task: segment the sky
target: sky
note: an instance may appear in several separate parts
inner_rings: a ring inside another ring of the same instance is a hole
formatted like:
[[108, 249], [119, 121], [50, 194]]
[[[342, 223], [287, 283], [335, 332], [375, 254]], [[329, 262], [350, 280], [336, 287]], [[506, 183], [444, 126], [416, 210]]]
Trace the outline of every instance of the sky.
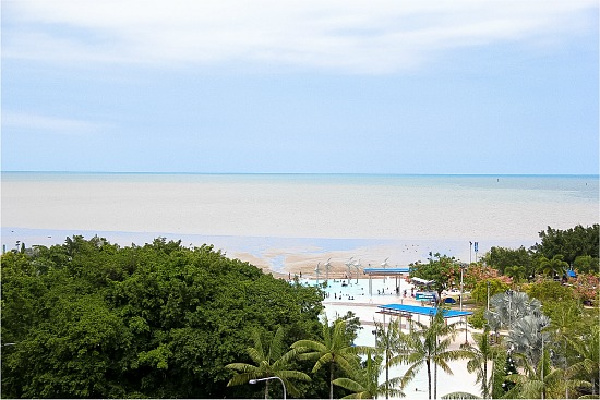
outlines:
[[384, 1], [328, 0], [168, 0], [143, 1], [121, 0], [2, 0], [1, 107], [1, 166], [3, 171], [32, 171], [334, 173], [465, 173], [598, 174], [599, 168], [599, 9], [597, 0]]

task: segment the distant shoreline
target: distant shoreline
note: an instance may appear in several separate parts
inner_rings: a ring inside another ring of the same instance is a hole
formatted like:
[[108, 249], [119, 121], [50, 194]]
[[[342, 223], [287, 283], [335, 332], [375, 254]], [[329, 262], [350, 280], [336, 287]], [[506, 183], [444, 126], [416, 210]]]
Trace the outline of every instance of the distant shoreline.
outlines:
[[[159, 237], [175, 241], [181, 240], [182, 247], [200, 246], [204, 244], [213, 245], [215, 250], [220, 250], [232, 258], [237, 258], [268, 271], [287, 277], [302, 273], [304, 277], [315, 277], [315, 266], [320, 263], [322, 271], [321, 276], [325, 276], [324, 266], [329, 258], [333, 267], [331, 271], [336, 279], [344, 277], [351, 257], [354, 264], [360, 262], [362, 267], [379, 267], [387, 257], [388, 266], [404, 266], [419, 261], [426, 261], [430, 252], [454, 256], [462, 262], [469, 262], [469, 241], [451, 240], [399, 240], [355, 239], [301, 238], [254, 237], [227, 235], [212, 235], [154, 232], [140, 232], [50, 229], [36, 229], [12, 227], [1, 227], [1, 241], [8, 251], [15, 249], [15, 244], [17, 240], [29, 247], [36, 245], [48, 246], [62, 244], [66, 238], [81, 234], [87, 241], [95, 236], [105, 238], [111, 243], [122, 246], [143, 245]], [[493, 246], [517, 247], [521, 245], [528, 247], [534, 244], [520, 241], [499, 241], [489, 240], [480, 242], [479, 258]], [[471, 251], [471, 260], [475, 261], [476, 253]], [[351, 275], [355, 277], [355, 268], [351, 266]]]

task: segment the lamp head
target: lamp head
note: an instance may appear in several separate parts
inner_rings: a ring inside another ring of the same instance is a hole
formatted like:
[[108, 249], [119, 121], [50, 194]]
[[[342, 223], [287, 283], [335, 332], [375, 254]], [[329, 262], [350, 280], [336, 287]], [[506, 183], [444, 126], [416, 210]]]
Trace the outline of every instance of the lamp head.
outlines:
[[256, 384], [256, 379], [250, 379], [249, 382], [249, 384]]

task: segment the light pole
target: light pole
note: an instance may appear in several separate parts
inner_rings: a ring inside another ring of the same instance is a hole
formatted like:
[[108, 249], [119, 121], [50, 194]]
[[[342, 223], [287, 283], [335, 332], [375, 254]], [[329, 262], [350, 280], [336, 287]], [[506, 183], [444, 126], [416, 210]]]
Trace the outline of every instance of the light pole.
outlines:
[[542, 384], [541, 399], [544, 400], [544, 341], [543, 334], [541, 330], [543, 326], [540, 326], [541, 346], [541, 380]]
[[469, 241], [470, 248], [469, 257], [469, 263], [470, 265], [472, 261], [471, 260], [472, 243], [473, 242]]
[[[460, 302], [460, 310], [462, 313], [463, 309], [463, 304], [464, 282], [464, 268], [465, 270], [466, 266], [464, 263], [460, 265], [460, 298], [459, 296]], [[468, 342], [468, 325], [467, 318], [468, 317], [464, 316], [465, 320], [465, 344], [469, 343]]]
[[463, 301], [464, 281], [464, 272], [465, 266], [466, 265], [462, 264], [460, 266], [460, 298], [459, 296], [460, 302], [460, 310], [462, 313], [463, 309]]
[[540, 334], [541, 344], [541, 372], [540, 376], [542, 384], [541, 399], [544, 400], [545, 389], [544, 380], [544, 338], [543, 329], [547, 326], [543, 322], [539, 323], [538, 328]]
[[270, 380], [274, 379], [278, 379], [282, 384], [283, 388], [283, 396], [284, 400], [288, 399], [287, 398], [287, 394], [286, 387], [284, 382], [281, 378], [276, 376], [272, 376], [272, 377], [261, 378], [257, 379], [250, 379], [249, 382], [251, 384], [255, 384], [260, 381]]
[[320, 269], [320, 263], [318, 263], [314, 271], [315, 271], [316, 279], [316, 283], [317, 287], [319, 287], [319, 283]]
[[490, 282], [488, 278], [487, 283], [487, 309], [489, 312], [490, 304]]

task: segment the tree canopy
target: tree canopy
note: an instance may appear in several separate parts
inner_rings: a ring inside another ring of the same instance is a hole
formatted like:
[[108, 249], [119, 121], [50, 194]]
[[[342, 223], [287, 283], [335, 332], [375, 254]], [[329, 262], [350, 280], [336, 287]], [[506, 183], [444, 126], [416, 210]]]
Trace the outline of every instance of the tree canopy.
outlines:
[[445, 290], [452, 287], [460, 281], [460, 266], [455, 258], [435, 253], [437, 254], [430, 254], [430, 258], [428, 263], [422, 263], [418, 262], [410, 265], [410, 277], [416, 277], [433, 281], [432, 288], [440, 294]]
[[87, 240], [75, 235], [62, 245], [38, 248], [34, 256], [11, 253], [2, 256], [2, 341], [16, 343], [2, 351], [2, 392], [4, 397], [38, 397], [69, 398], [76, 397], [117, 398], [134, 397], [171, 398], [246, 397], [254, 389], [259, 396], [260, 388], [226, 388], [232, 373], [225, 365], [235, 362], [251, 362], [247, 349], [253, 345], [253, 331], [274, 332], [281, 326], [285, 327], [285, 342], [287, 346], [300, 339], [320, 337], [321, 296], [317, 289], [307, 288], [278, 279], [247, 263], [228, 258], [210, 246], [189, 249], [176, 242], [158, 238], [151, 244], [121, 247], [98, 238]]
[[572, 266], [575, 260], [579, 256], [590, 256], [598, 259], [600, 242], [600, 228], [599, 224], [595, 224], [590, 227], [584, 227], [580, 225], [566, 230], [556, 229], [548, 227], [547, 231], [540, 231], [539, 235], [541, 242], [535, 246], [539, 254], [551, 260], [555, 255], [560, 254], [564, 256], [564, 260], [567, 264]]

